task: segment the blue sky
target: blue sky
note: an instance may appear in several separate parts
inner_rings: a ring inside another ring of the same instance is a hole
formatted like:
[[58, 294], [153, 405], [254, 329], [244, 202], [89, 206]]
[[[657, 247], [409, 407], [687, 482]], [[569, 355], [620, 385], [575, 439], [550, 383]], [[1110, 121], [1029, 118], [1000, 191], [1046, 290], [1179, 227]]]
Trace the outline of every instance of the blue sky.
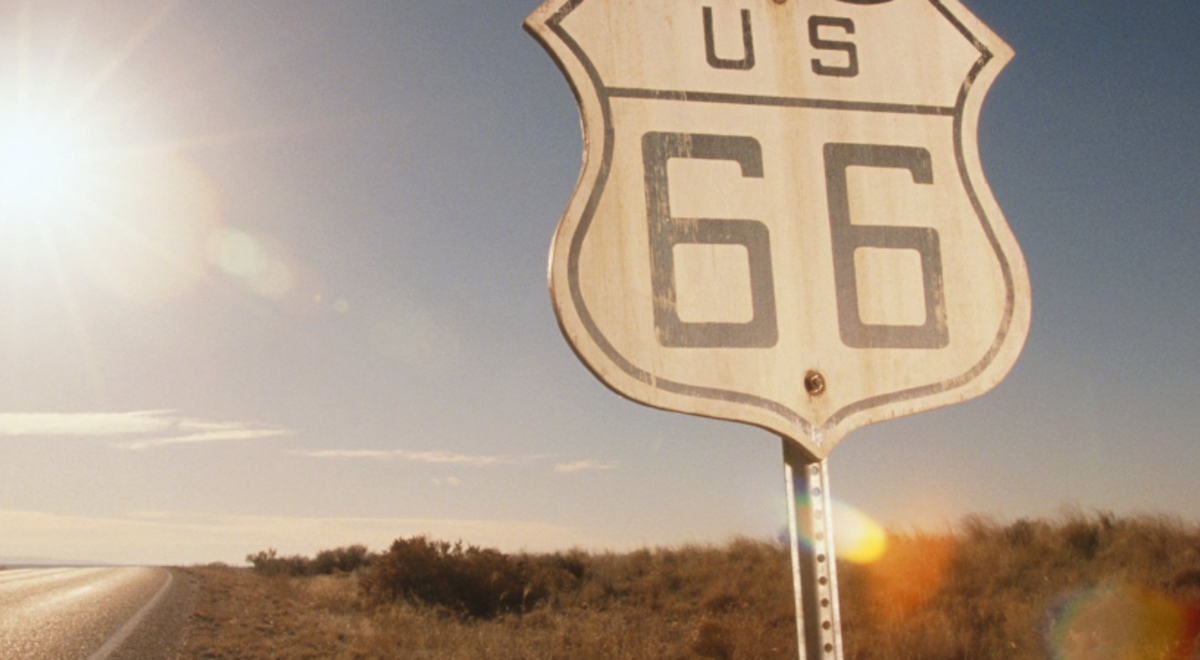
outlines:
[[[582, 145], [575, 99], [553, 62], [520, 25], [538, 3], [123, 1], [114, 3], [18, 2], [0, 8], [0, 131], [11, 132], [23, 107], [39, 122], [74, 126], [96, 188], [60, 190], [54, 212], [4, 206], [0, 229], [0, 554], [160, 563], [239, 559], [268, 545], [296, 553], [358, 541], [379, 548], [396, 536], [423, 532], [511, 549], [615, 548], [773, 534], [785, 523], [779, 439], [756, 428], [652, 410], [621, 399], [591, 377], [559, 334], [546, 289], [546, 252], [578, 175]], [[1028, 261], [1034, 297], [1033, 325], [1022, 358], [1001, 386], [978, 400], [853, 432], [830, 457], [833, 494], [887, 526], [940, 528], [968, 514], [1052, 517], [1064, 507], [1162, 513], [1200, 521], [1195, 482], [1200, 381], [1200, 139], [1194, 109], [1200, 106], [1200, 9], [1189, 3], [964, 1], [1018, 53], [986, 97], [979, 137], [983, 168]]]

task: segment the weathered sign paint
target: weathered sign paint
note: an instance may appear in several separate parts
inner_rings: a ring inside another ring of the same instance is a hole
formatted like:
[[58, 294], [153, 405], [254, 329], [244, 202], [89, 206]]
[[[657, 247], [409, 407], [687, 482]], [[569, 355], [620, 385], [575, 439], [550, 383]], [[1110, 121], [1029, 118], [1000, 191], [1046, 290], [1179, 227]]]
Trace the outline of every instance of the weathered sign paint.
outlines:
[[550, 287], [561, 330], [584, 363], [613, 390], [650, 406], [755, 424], [794, 440], [815, 459], [823, 459], [849, 430], [874, 422], [962, 401], [988, 391], [1008, 373], [1025, 342], [1031, 314], [1028, 276], [1022, 254], [984, 179], [975, 139], [983, 95], [1013, 52], [956, 0], [547, 0], [525, 23], [558, 62], [575, 91], [583, 117], [585, 159], [578, 186], [557, 231], [551, 252]]

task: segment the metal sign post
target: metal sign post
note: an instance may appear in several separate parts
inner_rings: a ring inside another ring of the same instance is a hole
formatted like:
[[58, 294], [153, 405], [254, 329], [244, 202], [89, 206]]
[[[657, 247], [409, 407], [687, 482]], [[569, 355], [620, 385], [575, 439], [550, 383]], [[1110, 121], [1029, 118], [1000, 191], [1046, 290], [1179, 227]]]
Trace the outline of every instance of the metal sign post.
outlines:
[[840, 660], [843, 656], [832, 516], [827, 461], [816, 461], [807, 456], [789, 439], [783, 438], [783, 450], [789, 521], [789, 531], [800, 660]]
[[1027, 334], [1031, 315], [1028, 277], [1021, 251], [984, 179], [975, 138], [983, 95], [1013, 52], [957, 0], [547, 0], [527, 18], [526, 27], [549, 51], [574, 89], [583, 121], [585, 154], [578, 185], [553, 239], [549, 277], [552, 301], [563, 334], [585, 365], [617, 393], [649, 406], [757, 425], [784, 437], [803, 657], [838, 657], [841, 653], [825, 457], [849, 432], [864, 425], [967, 400], [993, 388], [1015, 364]]

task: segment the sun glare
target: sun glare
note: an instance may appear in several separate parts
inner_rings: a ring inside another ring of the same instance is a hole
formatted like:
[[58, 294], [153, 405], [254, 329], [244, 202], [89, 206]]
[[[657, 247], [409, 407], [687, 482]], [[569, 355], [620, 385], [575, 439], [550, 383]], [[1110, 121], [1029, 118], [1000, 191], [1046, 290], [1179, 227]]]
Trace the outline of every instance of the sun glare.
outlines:
[[60, 209], [71, 194], [72, 190], [80, 185], [78, 168], [82, 146], [78, 134], [70, 126], [24, 112], [18, 112], [4, 120], [0, 130], [0, 206], [7, 221], [24, 221]]
[[[67, 31], [33, 29], [43, 18], [31, 2], [15, 37], [16, 57], [0, 58], [0, 261], [25, 286], [55, 286], [70, 308], [73, 297], [99, 290], [139, 304], [158, 304], [181, 297], [218, 273], [238, 278], [256, 296], [303, 312], [313, 305], [314, 276], [282, 246], [268, 237], [227, 227], [219, 181], [197, 163], [191, 150], [209, 146], [225, 149], [242, 139], [275, 139], [289, 136], [293, 129], [270, 126], [256, 131], [188, 136], [189, 115], [151, 106], [170, 95], [152, 86], [169, 62], [154, 61], [142, 48], [155, 42], [150, 39], [176, 3], [162, 3], [126, 40], [97, 50], [94, 36], [85, 36], [84, 6]], [[188, 77], [188, 62], [180, 60], [169, 84]]]
[[[0, 104], [0, 227], [8, 240], [5, 250], [44, 256], [23, 262], [56, 269], [55, 280], [65, 278], [68, 270], [88, 277], [92, 282], [133, 301], [149, 304], [176, 297], [202, 281], [206, 269], [208, 237], [221, 222], [216, 194], [204, 175], [170, 148], [154, 143], [151, 130], [136, 136], [113, 130], [110, 100], [96, 97], [80, 103], [65, 95], [46, 94], [35, 101], [19, 100], [6, 109]], [[139, 126], [127, 114], [119, 124]]]

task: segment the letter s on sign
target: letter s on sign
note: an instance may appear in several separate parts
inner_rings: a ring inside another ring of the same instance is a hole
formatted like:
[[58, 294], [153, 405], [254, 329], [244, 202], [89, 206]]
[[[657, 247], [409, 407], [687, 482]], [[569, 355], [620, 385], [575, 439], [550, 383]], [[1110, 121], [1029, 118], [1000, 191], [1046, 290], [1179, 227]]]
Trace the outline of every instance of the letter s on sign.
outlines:
[[813, 71], [819, 75], [839, 77], [854, 77], [858, 75], [859, 69], [857, 46], [852, 41], [840, 41], [823, 38], [820, 34], [820, 27], [834, 27], [841, 28], [846, 34], [855, 35], [855, 26], [852, 20], [848, 18], [821, 16], [814, 15], [809, 18], [808, 29], [811, 45], [818, 50], [833, 51], [842, 51], [846, 53], [848, 60], [847, 64], [843, 66], [828, 65], [819, 59], [815, 59], [811, 61]]
[[[815, 15], [810, 17], [808, 25], [810, 44], [818, 50], [845, 52], [848, 60], [845, 66], [829, 65], [816, 58], [811, 61], [813, 71], [819, 75], [837, 77], [854, 77], [858, 75], [859, 70], [857, 46], [851, 41], [840, 41], [823, 38], [820, 34], [820, 27], [839, 27], [847, 34], [855, 34], [856, 30], [853, 21], [849, 18], [822, 16]], [[838, 0], [842, 3], [856, 5], [879, 5], [888, 3], [893, 0]]]

